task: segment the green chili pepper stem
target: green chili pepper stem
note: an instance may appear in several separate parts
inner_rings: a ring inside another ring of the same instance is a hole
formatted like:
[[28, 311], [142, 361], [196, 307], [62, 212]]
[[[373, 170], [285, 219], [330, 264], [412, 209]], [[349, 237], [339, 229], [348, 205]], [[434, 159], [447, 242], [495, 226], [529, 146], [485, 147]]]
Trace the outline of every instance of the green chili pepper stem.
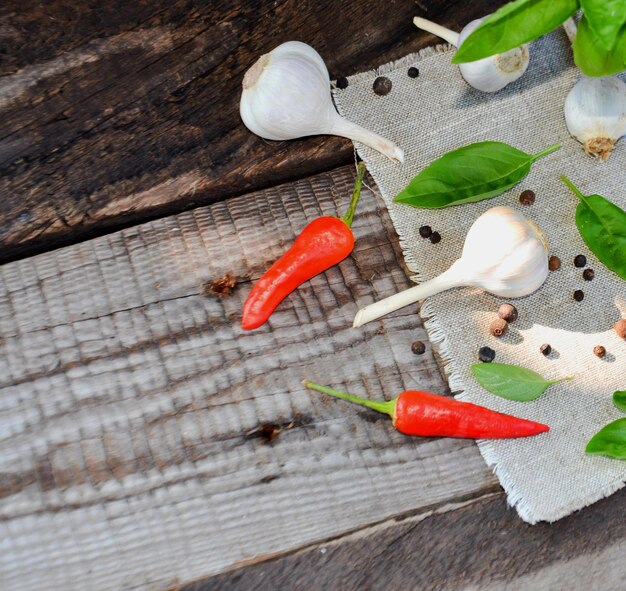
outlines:
[[347, 211], [340, 219], [346, 223], [350, 228], [353, 221], [354, 214], [360, 197], [362, 183], [366, 172], [365, 163], [362, 161], [357, 164], [357, 175], [350, 204]]
[[393, 418], [396, 400], [386, 401], [385, 402], [373, 401], [359, 397], [343, 392], [332, 389], [315, 383], [305, 379], [302, 383], [307, 388], [311, 389], [361, 405], [382, 413], [387, 414]]
[[583, 203], [587, 204], [587, 197], [580, 192], [580, 191], [566, 176], [562, 175], [560, 178], [572, 191]]
[[561, 145], [559, 144], [555, 144], [542, 151], [537, 154], [533, 155], [533, 161], [537, 161], [536, 160], [545, 156], [559, 149], [560, 149]]

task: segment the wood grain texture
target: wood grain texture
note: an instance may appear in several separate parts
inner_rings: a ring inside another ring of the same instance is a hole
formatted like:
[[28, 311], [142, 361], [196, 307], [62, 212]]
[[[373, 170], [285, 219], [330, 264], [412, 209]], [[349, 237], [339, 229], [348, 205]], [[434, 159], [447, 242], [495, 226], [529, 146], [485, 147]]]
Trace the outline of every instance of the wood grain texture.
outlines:
[[434, 591], [587, 591], [591, 590], [620, 591], [624, 588], [626, 565], [621, 557], [626, 549], [626, 529], [624, 519], [626, 508], [626, 491], [622, 490], [609, 499], [605, 499], [579, 513], [573, 514], [553, 524], [528, 525], [519, 520], [514, 511], [507, 509], [503, 492], [464, 503], [455, 508], [445, 507], [428, 515], [395, 522], [282, 557], [243, 568], [185, 586], [179, 591], [233, 591], [291, 589], [340, 589], [344, 591], [379, 591], [393, 589], [414, 589]]
[[[416, 314], [409, 310], [357, 331], [350, 326], [359, 303], [406, 288], [409, 282], [399, 260], [397, 241], [381, 200], [365, 189], [354, 225], [356, 247], [353, 255], [292, 293], [263, 328], [244, 334], [239, 326], [241, 305], [253, 281], [281, 254], [304, 225], [314, 217], [345, 210], [351, 193], [355, 169], [348, 168], [226, 201], [0, 267], [0, 578], [3, 589], [160, 589], [219, 572], [234, 565], [338, 535], [378, 521], [493, 490], [498, 485], [471, 441], [408, 438], [396, 433], [386, 417], [304, 390], [300, 383], [306, 377], [377, 399], [389, 399], [410, 386], [444, 392], [446, 388], [430, 350], [421, 357], [410, 352], [413, 339], [427, 340]], [[228, 298], [208, 295], [207, 285], [228, 272], [243, 279]]]
[[483, 0], [469, 4], [444, 0], [416, 4], [396, 1], [349, 2], [261, 2], [257, 0], [165, 0], [129, 2], [64, 1], [7, 0], [0, 7], [0, 263], [169, 214], [348, 163], [353, 157], [349, 140], [317, 137], [289, 142], [266, 142], [248, 132], [239, 120], [238, 107], [242, 74], [260, 56], [285, 40], [298, 39], [315, 46], [327, 62], [332, 79], [366, 70], [424, 47], [436, 40], [411, 25], [416, 12], [458, 29], [468, 21], [493, 10], [504, 2]]

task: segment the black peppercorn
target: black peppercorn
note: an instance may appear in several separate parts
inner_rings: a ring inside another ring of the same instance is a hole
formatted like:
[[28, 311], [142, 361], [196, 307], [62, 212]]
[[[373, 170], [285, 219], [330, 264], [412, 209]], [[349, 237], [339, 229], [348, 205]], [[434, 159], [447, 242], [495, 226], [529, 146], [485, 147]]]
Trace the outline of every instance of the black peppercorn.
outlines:
[[517, 311], [516, 307], [509, 303], [505, 303], [500, 306], [498, 310], [498, 316], [502, 319], [509, 323], [513, 322], [517, 319], [518, 315], [518, 311]]
[[529, 206], [535, 203], [535, 193], [531, 190], [524, 190], [521, 194], [519, 198], [520, 203], [523, 205]]
[[573, 296], [575, 301], [579, 302], [583, 300], [584, 298], [584, 292], [581, 290], [575, 290]]
[[574, 259], [574, 265], [579, 268], [581, 268], [585, 266], [587, 261], [585, 256], [581, 254], [578, 254]]
[[488, 363], [493, 361], [496, 355], [495, 351], [489, 347], [480, 347], [478, 357], [480, 361]]
[[344, 89], [348, 87], [349, 83], [348, 79], [345, 77], [341, 77], [336, 80], [336, 87], [340, 89]]
[[380, 76], [382, 77], [377, 77], [374, 81], [373, 85], [373, 89], [374, 93], [380, 96], [385, 96], [390, 92], [392, 87], [392, 83], [390, 79], [386, 77]]
[[553, 255], [549, 257], [548, 265], [550, 271], [555, 271], [559, 269], [561, 265], [561, 262], [559, 257]]
[[540, 352], [545, 356], [549, 356], [552, 351], [552, 348], [550, 344], [542, 344], [540, 348]]
[[429, 238], [431, 243], [436, 244], [440, 242], [441, 240], [441, 236], [439, 232], [436, 231], [431, 233], [430, 238]]
[[420, 355], [424, 354], [426, 350], [426, 346], [425, 345], [422, 341], [418, 340], [417, 340], [412, 343], [411, 348], [412, 353], [417, 354], [415, 355]]
[[421, 226], [419, 229], [420, 236], [424, 238], [428, 238], [432, 235], [432, 230], [430, 226], [424, 225], [426, 226]]
[[499, 337], [505, 334], [508, 328], [508, 324], [505, 320], [501, 318], [497, 318], [491, 322], [489, 329], [490, 333], [494, 336]]
[[594, 354], [595, 355], [600, 358], [603, 358], [606, 354], [606, 350], [604, 346], [598, 345], [599, 346], [595, 346], [593, 350]]
[[414, 67], [410, 67], [407, 72], [408, 76], [412, 78], [416, 78], [419, 76], [419, 72], [418, 68]]
[[593, 280], [595, 275], [595, 272], [590, 268], [584, 270], [583, 275], [584, 280], [589, 281]]

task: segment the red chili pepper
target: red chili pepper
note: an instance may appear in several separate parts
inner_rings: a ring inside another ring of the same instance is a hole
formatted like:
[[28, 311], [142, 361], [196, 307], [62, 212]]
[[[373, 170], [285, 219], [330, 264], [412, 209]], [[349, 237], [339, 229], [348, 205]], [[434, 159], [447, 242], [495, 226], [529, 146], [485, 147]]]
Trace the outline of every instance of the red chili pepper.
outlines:
[[256, 282], [243, 307], [242, 328], [246, 330], [257, 328], [265, 322], [282, 300], [301, 284], [338, 263], [352, 252], [354, 244], [354, 236], [350, 228], [360, 195], [361, 186], [365, 173], [365, 166], [362, 161], [358, 166], [358, 173], [350, 205], [345, 215], [341, 218], [325, 216], [316, 219], [307, 225], [286, 253], [270, 267], [268, 271]]
[[508, 438], [529, 436], [548, 431], [549, 426], [497, 412], [475, 404], [460, 401], [444, 396], [421, 391], [405, 391], [393, 400], [385, 402], [371, 401], [313, 383], [309, 381], [303, 381], [305, 387], [359, 404], [380, 412], [390, 415], [397, 430], [407, 435], [456, 437], [461, 438], [484, 439]]

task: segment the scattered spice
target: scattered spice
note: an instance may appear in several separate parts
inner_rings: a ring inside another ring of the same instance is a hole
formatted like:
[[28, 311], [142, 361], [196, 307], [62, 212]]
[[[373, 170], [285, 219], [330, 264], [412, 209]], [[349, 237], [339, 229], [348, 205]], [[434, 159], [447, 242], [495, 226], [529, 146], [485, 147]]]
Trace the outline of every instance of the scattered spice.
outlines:
[[501, 318], [497, 318], [491, 322], [489, 329], [490, 333], [494, 336], [499, 337], [505, 334], [507, 330], [508, 326], [507, 321]]
[[230, 273], [227, 273], [218, 279], [205, 283], [203, 287], [203, 291], [205, 295], [214, 295], [223, 298], [230, 295], [237, 284], [237, 278]]
[[419, 75], [419, 69], [413, 66], [409, 68], [407, 72], [408, 76], [412, 78], [417, 78]]
[[552, 349], [551, 345], [546, 343], [546, 344], [541, 345], [540, 350], [541, 353], [546, 357], [550, 355], [552, 351]]
[[587, 260], [585, 256], [586, 255], [579, 254], [574, 259], [574, 265], [579, 268], [585, 267]]
[[373, 85], [373, 89], [374, 93], [380, 96], [385, 96], [391, 91], [392, 87], [392, 83], [390, 79], [384, 76], [380, 76], [375, 79]]
[[606, 354], [606, 350], [604, 346], [600, 345], [596, 346], [595, 346], [593, 350], [594, 354], [595, 355], [600, 358], [603, 358]]
[[341, 77], [336, 80], [336, 86], [338, 89], [342, 89], [342, 90], [348, 87], [349, 83], [348, 79], [345, 77]]
[[505, 303], [500, 306], [498, 310], [498, 314], [499, 318], [504, 320], [509, 323], [514, 322], [518, 316], [518, 312], [515, 306], [509, 303]]
[[430, 226], [426, 225], [419, 227], [419, 232], [421, 237], [425, 238], [429, 238], [432, 234], [432, 230]]
[[593, 269], [589, 268], [584, 270], [583, 275], [584, 280], [589, 281], [593, 280], [595, 276], [595, 273]]
[[432, 244], [436, 244], [440, 242], [441, 240], [441, 236], [439, 232], [435, 231], [436, 232], [432, 232], [429, 239]]
[[575, 301], [579, 302], [583, 300], [584, 298], [584, 292], [581, 290], [575, 290], [573, 296]]
[[561, 261], [559, 257], [554, 255], [553, 255], [549, 257], [548, 265], [550, 271], [555, 271], [559, 269], [561, 265]]
[[481, 362], [490, 363], [495, 359], [496, 354], [494, 350], [489, 347], [485, 346], [480, 348], [478, 357]]
[[614, 329], [618, 336], [623, 339], [626, 339], [626, 319], [621, 319], [615, 324]]
[[424, 354], [426, 350], [426, 346], [425, 345], [422, 341], [418, 340], [417, 340], [412, 343], [411, 348], [412, 353], [417, 354], [415, 355], [420, 355]]
[[520, 195], [519, 200], [522, 205], [529, 206], [534, 204], [535, 200], [535, 193], [531, 190], [528, 189], [523, 191]]

